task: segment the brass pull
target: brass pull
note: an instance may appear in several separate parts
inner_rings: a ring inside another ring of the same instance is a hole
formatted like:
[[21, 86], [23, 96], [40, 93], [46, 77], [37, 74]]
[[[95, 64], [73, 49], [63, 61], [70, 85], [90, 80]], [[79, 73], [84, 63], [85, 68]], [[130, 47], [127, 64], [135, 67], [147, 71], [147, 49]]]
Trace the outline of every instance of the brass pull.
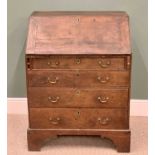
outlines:
[[53, 103], [57, 103], [59, 101], [60, 97], [56, 96], [58, 97], [53, 97], [49, 96], [48, 99], [49, 101]]
[[107, 117], [103, 118], [100, 117], [97, 119], [101, 125], [107, 125], [109, 123], [110, 119], [110, 118]]
[[53, 84], [58, 83], [56, 82], [60, 79], [57, 77], [56, 76], [54, 80], [49, 79], [51, 78], [50, 77], [48, 77], [48, 82], [51, 84]]
[[101, 67], [103, 68], [107, 68], [111, 63], [111, 61], [109, 60], [105, 62], [103, 60], [99, 60], [98, 62]]
[[100, 97], [100, 96], [96, 99], [98, 99], [100, 103], [107, 103], [109, 99], [109, 97]]
[[61, 119], [59, 117], [55, 118], [50, 117], [49, 120], [52, 124], [56, 125], [59, 124], [59, 123]]
[[47, 64], [51, 67], [49, 68], [58, 67], [58, 65], [61, 63], [58, 61], [54, 61], [56, 62], [49, 61]]
[[80, 64], [81, 62], [80, 58], [78, 58], [75, 60], [76, 64]]
[[97, 78], [99, 82], [104, 83], [108, 82], [110, 78], [107, 76], [102, 80], [102, 79], [99, 75], [98, 78]]

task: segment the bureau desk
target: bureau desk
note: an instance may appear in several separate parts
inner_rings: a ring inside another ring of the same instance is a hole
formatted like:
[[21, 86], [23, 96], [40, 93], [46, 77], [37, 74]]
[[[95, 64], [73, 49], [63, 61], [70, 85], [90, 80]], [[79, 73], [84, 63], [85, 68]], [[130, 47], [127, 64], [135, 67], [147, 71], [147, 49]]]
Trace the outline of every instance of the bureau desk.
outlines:
[[27, 91], [29, 118], [29, 127], [27, 131], [28, 145], [29, 150], [34, 151], [39, 151], [44, 143], [47, 139], [57, 137], [63, 135], [88, 135], [104, 137], [112, 140], [115, 145], [118, 152], [130, 152], [130, 134], [129, 123], [130, 101], [130, 85], [131, 63], [131, 53], [129, 29], [129, 20], [128, 15], [124, 12], [35, 12], [30, 16], [26, 48], [26, 67]]

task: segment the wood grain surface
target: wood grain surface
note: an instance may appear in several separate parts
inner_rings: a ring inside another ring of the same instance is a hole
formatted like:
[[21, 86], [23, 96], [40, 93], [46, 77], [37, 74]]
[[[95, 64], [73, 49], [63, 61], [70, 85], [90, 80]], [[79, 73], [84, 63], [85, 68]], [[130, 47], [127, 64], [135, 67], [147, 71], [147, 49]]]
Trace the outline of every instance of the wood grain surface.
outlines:
[[26, 54], [57, 54], [58, 50], [60, 54], [131, 54], [129, 31], [128, 22], [128, 17], [126, 13], [115, 13], [117, 14], [111, 12], [106, 14], [101, 12], [96, 14], [95, 12], [94, 14], [90, 13], [84, 14], [76, 12], [71, 13], [58, 12], [60, 13], [54, 13], [40, 13], [37, 15], [35, 14], [30, 17], [29, 29], [28, 34], [26, 49]]

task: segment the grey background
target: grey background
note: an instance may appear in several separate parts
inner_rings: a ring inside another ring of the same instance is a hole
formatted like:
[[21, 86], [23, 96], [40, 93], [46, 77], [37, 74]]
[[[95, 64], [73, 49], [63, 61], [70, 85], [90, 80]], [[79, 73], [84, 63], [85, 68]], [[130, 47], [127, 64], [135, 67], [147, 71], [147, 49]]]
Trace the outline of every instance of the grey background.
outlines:
[[26, 83], [25, 78], [24, 51], [24, 47], [26, 39], [28, 22], [28, 18], [33, 11], [66, 11], [88, 11], [86, 10], [93, 11], [125, 11], [129, 14], [130, 18], [131, 35], [132, 43], [133, 55], [132, 78], [132, 86], [131, 97], [134, 99], [147, 99], [147, 78], [148, 66], [147, 62], [148, 58], [147, 59], [148, 54], [147, 35], [147, 16], [148, 18], [147, 11], [148, 7], [147, 4], [147, 0], [8, 0], [8, 62], [8, 97], [26, 97]]

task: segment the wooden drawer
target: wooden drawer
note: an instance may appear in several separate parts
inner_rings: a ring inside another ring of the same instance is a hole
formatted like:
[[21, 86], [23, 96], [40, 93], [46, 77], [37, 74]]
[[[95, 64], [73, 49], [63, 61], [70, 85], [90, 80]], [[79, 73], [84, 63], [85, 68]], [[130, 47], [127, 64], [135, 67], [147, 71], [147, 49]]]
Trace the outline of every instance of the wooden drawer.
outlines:
[[61, 70], [47, 71], [43, 70], [41, 71], [28, 71], [28, 82], [29, 86], [36, 87], [72, 87], [70, 88], [80, 87], [95, 88], [93, 87], [102, 88], [107, 87], [124, 86], [128, 86], [129, 84], [129, 72], [127, 71], [108, 71], [88, 70]]
[[30, 115], [30, 128], [35, 128], [40, 129], [45, 128], [52, 129], [79, 129], [83, 128], [90, 129], [126, 129], [129, 127], [128, 124], [128, 112], [127, 110], [117, 109], [88, 109], [90, 108], [82, 109], [76, 109], [69, 108], [71, 109], [63, 108], [31, 108], [29, 109]]
[[95, 108], [104, 107], [122, 107], [120, 108], [128, 107], [128, 89], [64, 89], [56, 89], [48, 87], [29, 87], [28, 90], [28, 99], [29, 107], [77, 107], [97, 107]]
[[29, 71], [28, 74], [28, 82], [29, 86], [36, 87], [40, 87], [38, 86], [43, 87], [71, 87], [71, 88], [75, 87], [75, 72], [67, 71], [68, 72], [64, 71], [47, 71], [41, 70], [43, 71]]
[[37, 56], [34, 58], [32, 58], [31, 63], [31, 69], [92, 69], [111, 70], [122, 70], [126, 69], [126, 57], [120, 56], [122, 57], [116, 56], [86, 56], [88, 57], [80, 56], [43, 56], [37, 57]]
[[80, 72], [79, 70], [76, 76], [76, 87], [83, 88], [83, 87], [92, 88], [99, 88], [114, 87], [118, 87], [116, 86], [122, 87], [120, 86], [124, 87], [129, 85], [129, 72], [127, 71], [99, 71], [81, 70]]

